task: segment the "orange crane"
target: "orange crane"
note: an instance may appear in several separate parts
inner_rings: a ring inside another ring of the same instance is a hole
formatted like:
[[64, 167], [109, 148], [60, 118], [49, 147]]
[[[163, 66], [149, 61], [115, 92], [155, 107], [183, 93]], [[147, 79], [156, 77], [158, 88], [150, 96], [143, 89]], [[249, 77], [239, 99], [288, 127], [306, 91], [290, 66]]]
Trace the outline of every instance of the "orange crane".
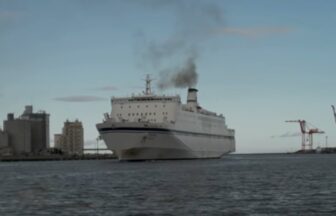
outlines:
[[[300, 125], [301, 132], [302, 136], [301, 149], [302, 151], [311, 150], [313, 149], [313, 134], [322, 134], [325, 132], [323, 131], [322, 131], [317, 128], [308, 128], [307, 123], [305, 120], [289, 120], [285, 122], [295, 123], [299, 123]], [[308, 143], [307, 145], [306, 138], [306, 134], [308, 134]], [[307, 146], [307, 150], [306, 148]]]

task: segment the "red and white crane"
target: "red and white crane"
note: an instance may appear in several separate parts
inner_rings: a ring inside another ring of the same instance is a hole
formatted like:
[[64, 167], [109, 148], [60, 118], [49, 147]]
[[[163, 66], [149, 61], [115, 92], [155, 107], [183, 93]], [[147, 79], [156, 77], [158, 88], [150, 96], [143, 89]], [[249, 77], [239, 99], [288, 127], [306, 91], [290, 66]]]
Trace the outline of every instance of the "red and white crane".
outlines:
[[320, 130], [317, 128], [312, 128], [314, 129], [310, 129], [307, 131], [309, 138], [308, 148], [311, 150], [313, 149], [313, 134], [324, 134], [325, 132]]
[[[324, 132], [315, 127], [316, 128], [312, 128], [308, 127], [308, 123], [304, 120], [289, 120], [285, 122], [295, 123], [299, 123], [300, 125], [301, 132], [302, 136], [301, 149], [302, 151], [311, 150], [313, 149], [313, 134], [323, 134]], [[308, 144], [306, 138], [306, 134], [308, 134]]]
[[288, 120], [284, 122], [295, 123], [299, 123], [300, 125], [302, 138], [301, 147], [302, 150], [305, 150], [306, 142], [305, 133], [306, 135], [306, 121], [304, 120]]

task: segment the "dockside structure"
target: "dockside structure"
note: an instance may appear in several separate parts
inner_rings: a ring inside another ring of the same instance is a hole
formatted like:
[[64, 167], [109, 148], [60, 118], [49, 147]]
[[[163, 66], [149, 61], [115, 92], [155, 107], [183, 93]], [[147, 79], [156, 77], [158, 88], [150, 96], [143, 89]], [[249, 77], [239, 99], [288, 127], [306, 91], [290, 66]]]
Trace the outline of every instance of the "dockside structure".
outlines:
[[9, 148], [8, 141], [8, 134], [4, 132], [4, 131], [0, 129], [0, 155], [6, 155], [11, 154], [11, 149]]
[[4, 121], [4, 130], [2, 133], [6, 135], [1, 135], [3, 140], [7, 140], [7, 145], [11, 150], [12, 154], [16, 155], [25, 154], [39, 154], [46, 151], [49, 147], [49, 114], [44, 111], [42, 111], [35, 113], [33, 111], [33, 106], [26, 106], [25, 110], [21, 116], [17, 118], [15, 118], [13, 113], [9, 113], [7, 116], [7, 120]]

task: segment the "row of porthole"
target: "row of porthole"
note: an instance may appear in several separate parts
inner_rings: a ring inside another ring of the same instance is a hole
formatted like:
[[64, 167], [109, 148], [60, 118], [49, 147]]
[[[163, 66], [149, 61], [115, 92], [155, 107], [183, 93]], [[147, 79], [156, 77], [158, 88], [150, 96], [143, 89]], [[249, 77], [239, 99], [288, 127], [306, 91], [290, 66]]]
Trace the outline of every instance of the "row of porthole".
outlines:
[[[148, 113], [139, 113], [141, 114], [137, 113], [128, 113], [128, 116], [139, 116], [140, 115], [141, 116], [145, 115], [143, 116], [152, 115], [156, 115], [156, 113], [150, 113], [152, 112]], [[162, 112], [163, 115], [168, 115], [168, 112]]]
[[[149, 115], [153, 115], [151, 114], [153, 113], [140, 113], [141, 114], [137, 113], [128, 113], [128, 116], [140, 116], [138, 115], [142, 116], [145, 115], [145, 116]], [[154, 113], [152, 114], [155, 115], [156, 115], [156, 113]]]
[[[154, 115], [155, 117], [156, 113], [150, 113], [152, 112], [148, 113], [128, 113], [129, 118], [131, 116], [139, 116], [140, 115], [141, 116]], [[168, 112], [162, 112], [162, 115], [168, 115]], [[122, 117], [122, 114], [120, 113], [116, 115]]]
[[[144, 107], [148, 108], [150, 106], [147, 105]], [[140, 108], [140, 105], [137, 105], [137, 108]], [[155, 105], [153, 106], [156, 108], [159, 106]], [[164, 108], [167, 106], [163, 105], [161, 106]], [[123, 106], [120, 106], [121, 109], [123, 109]], [[132, 108], [132, 106], [129, 106], [129, 108]]]

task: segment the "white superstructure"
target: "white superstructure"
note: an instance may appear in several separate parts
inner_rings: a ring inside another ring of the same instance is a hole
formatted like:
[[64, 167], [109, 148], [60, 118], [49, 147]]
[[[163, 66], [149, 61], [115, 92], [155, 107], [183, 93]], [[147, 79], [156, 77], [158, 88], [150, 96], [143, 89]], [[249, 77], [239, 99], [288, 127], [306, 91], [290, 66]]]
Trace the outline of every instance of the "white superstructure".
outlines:
[[205, 110], [198, 105], [197, 98], [197, 90], [193, 88], [188, 88], [187, 104], [182, 104], [179, 96], [160, 96], [152, 94], [150, 86], [151, 80], [147, 75], [146, 84], [146, 90], [142, 95], [129, 97], [111, 98], [112, 110], [111, 114], [105, 114], [105, 118], [102, 123], [96, 124], [101, 137], [105, 142], [108, 148], [114, 152], [120, 160], [141, 160], [164, 159], [181, 159], [204, 158], [218, 158], [227, 153], [235, 152], [235, 143], [234, 130], [228, 128], [225, 123], [225, 118], [221, 115]]

